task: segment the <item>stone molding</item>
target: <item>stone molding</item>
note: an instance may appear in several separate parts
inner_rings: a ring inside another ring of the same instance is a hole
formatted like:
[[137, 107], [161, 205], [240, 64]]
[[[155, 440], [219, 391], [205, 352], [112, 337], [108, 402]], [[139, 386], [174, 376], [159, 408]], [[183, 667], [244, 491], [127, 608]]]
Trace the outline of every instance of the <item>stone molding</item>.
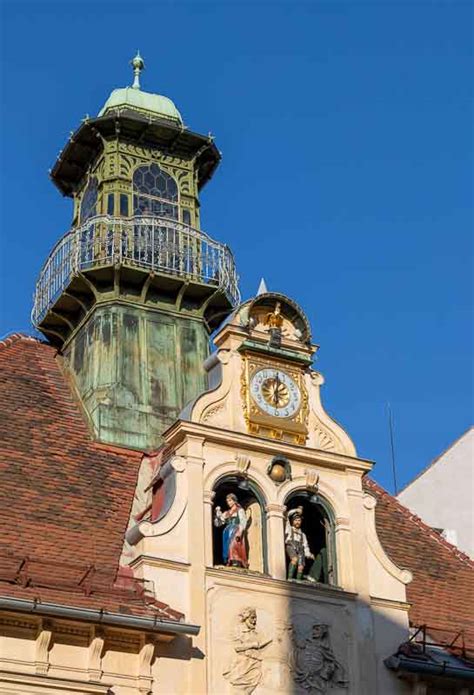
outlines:
[[349, 592], [337, 587], [329, 585], [309, 585], [290, 583], [285, 579], [278, 579], [264, 575], [240, 572], [227, 568], [215, 568], [207, 567], [205, 576], [213, 580], [213, 584], [207, 588], [209, 590], [218, 586], [227, 586], [237, 589], [260, 593], [264, 590], [268, 593], [286, 597], [315, 600], [321, 603], [339, 605], [345, 601], [355, 601], [359, 595], [354, 592]]
[[393, 563], [386, 553], [378, 537], [376, 529], [375, 514], [376, 500], [371, 494], [363, 493], [366, 522], [366, 529], [368, 545], [377, 560], [390, 575], [405, 585], [411, 582], [413, 578], [412, 574], [409, 570], [400, 568]]
[[275, 453], [275, 447], [278, 446], [278, 452], [290, 459], [294, 463], [316, 465], [322, 468], [326, 467], [332, 470], [351, 470], [358, 473], [371, 471], [373, 465], [372, 461], [344, 454], [325, 451], [275, 441], [241, 432], [230, 431], [225, 429], [188, 421], [178, 421], [164, 434], [167, 445], [174, 447], [178, 446], [191, 437], [201, 437], [203, 442], [227, 445], [235, 450], [253, 452], [265, 453], [271, 458]]
[[59, 695], [69, 693], [77, 693], [80, 695], [92, 694], [93, 695], [108, 695], [111, 691], [112, 684], [96, 683], [66, 678], [59, 678], [42, 675], [36, 675], [0, 669], [0, 683], [9, 686], [8, 693], [23, 693], [27, 692], [31, 695], [41, 694], [53, 690]]
[[[212, 490], [218, 483], [220, 479], [228, 475], [238, 474], [239, 470], [235, 459], [225, 461], [213, 467], [205, 477], [204, 484], [206, 491]], [[249, 480], [254, 482], [259, 488], [264, 497], [264, 501], [266, 504], [266, 498], [265, 491], [268, 485], [268, 477], [264, 475], [254, 467], [249, 474], [248, 470], [244, 476]]]
[[165, 559], [147, 555], [140, 555], [130, 564], [130, 568], [137, 569], [145, 565], [184, 572], [189, 572], [191, 569], [191, 564], [187, 562], [182, 562], [174, 560]]
[[409, 611], [411, 604], [401, 601], [384, 598], [382, 597], [370, 596], [370, 604], [373, 606], [397, 610], [401, 610], [407, 612]]
[[269, 503], [265, 505], [265, 510], [267, 514], [267, 518], [271, 518], [273, 517], [278, 518], [284, 520], [284, 518], [286, 507], [283, 505], [276, 503]]

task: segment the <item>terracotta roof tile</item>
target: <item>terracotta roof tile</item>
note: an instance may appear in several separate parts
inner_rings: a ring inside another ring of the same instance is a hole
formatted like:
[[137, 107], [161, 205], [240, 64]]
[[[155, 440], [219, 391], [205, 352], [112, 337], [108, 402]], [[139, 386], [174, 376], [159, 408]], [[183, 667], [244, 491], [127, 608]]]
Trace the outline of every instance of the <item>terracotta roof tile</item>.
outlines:
[[[3, 409], [0, 425], [0, 506], [2, 517], [0, 547], [0, 594], [25, 598], [33, 597], [60, 603], [125, 611], [157, 614], [157, 609], [167, 619], [181, 619], [181, 614], [158, 602], [151, 608], [149, 598], [140, 582], [129, 577], [117, 583], [117, 572], [142, 453], [94, 442], [61, 368], [61, 359], [53, 347], [33, 338], [16, 334], [0, 341], [0, 399]], [[85, 572], [92, 567], [87, 582], [80, 581]]]
[[376, 515], [376, 525], [379, 538], [388, 555], [397, 566], [408, 569], [413, 573], [413, 581], [407, 585], [407, 600], [411, 605], [409, 616], [411, 624], [418, 626], [425, 624], [435, 632], [438, 640], [443, 633], [446, 638], [461, 630], [465, 632], [466, 644], [472, 650], [474, 646], [474, 562], [465, 554], [449, 543], [437, 532], [431, 528], [371, 479], [366, 477], [364, 484], [365, 490], [377, 498]]

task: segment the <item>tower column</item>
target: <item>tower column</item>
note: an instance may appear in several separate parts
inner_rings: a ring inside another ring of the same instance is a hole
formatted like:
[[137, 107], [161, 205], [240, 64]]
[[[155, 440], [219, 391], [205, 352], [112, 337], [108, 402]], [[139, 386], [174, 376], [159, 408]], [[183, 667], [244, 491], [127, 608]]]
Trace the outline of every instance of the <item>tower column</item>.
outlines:
[[276, 504], [268, 504], [265, 509], [267, 517], [268, 541], [267, 553], [269, 569], [271, 576], [278, 579], [286, 579], [285, 549], [284, 540], [284, 516], [285, 506]]
[[[187, 464], [188, 486], [189, 492], [187, 510], [188, 533], [189, 543], [189, 592], [190, 620], [201, 626], [199, 635], [193, 639], [193, 647], [203, 654], [207, 654], [207, 626], [205, 578], [205, 559], [206, 555], [205, 540], [206, 530], [203, 509], [203, 472], [204, 464], [203, 451], [204, 439], [200, 437], [189, 437], [186, 446], [186, 452], [178, 452], [186, 457]], [[190, 673], [191, 679], [189, 692], [203, 693], [207, 692], [206, 671], [206, 663], [204, 659], [194, 658], [191, 662], [191, 668]], [[210, 508], [207, 503], [205, 507]]]
[[215, 495], [215, 491], [204, 490], [204, 522], [205, 544], [205, 563], [206, 567], [213, 567], [213, 556], [212, 535], [209, 530], [212, 529], [213, 521], [212, 514], [213, 502]]

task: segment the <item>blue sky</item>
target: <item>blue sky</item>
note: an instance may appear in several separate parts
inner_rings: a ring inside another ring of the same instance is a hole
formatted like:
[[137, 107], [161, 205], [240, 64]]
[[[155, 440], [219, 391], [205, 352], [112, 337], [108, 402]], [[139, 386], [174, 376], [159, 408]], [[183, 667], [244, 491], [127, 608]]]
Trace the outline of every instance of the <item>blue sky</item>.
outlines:
[[202, 195], [202, 227], [213, 237], [228, 243], [236, 255], [244, 299], [255, 292], [262, 275], [271, 290], [284, 292], [300, 303], [311, 321], [314, 339], [321, 347], [316, 366], [325, 375], [324, 400], [327, 411], [348, 429], [361, 456], [377, 460], [373, 477], [392, 491], [386, 403], [392, 403], [399, 484], [406, 483], [466, 429], [473, 421], [472, 320], [472, 3], [459, 1], [299, 2], [86, 2], [2, 2], [2, 118], [1, 185], [2, 253], [0, 334], [30, 330], [29, 315], [35, 279], [52, 245], [69, 227], [72, 207], [49, 182], [48, 171], [69, 135], [86, 113], [95, 115], [113, 88], [131, 83], [129, 61], [138, 47], [147, 62], [142, 87], [172, 97], [192, 130], [214, 133], [223, 155], [222, 165]]

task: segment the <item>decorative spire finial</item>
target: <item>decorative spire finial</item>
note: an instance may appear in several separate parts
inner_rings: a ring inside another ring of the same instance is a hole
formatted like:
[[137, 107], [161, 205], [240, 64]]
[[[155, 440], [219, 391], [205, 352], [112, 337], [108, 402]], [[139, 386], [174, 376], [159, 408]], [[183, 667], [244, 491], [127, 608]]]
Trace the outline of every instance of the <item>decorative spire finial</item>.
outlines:
[[140, 89], [140, 75], [141, 71], [145, 69], [145, 64], [138, 50], [136, 56], [132, 59], [131, 64], [134, 70], [134, 80], [132, 88], [136, 89]]
[[262, 276], [257, 292], [257, 294], [256, 296], [267, 293], [268, 291], [265, 280]]

